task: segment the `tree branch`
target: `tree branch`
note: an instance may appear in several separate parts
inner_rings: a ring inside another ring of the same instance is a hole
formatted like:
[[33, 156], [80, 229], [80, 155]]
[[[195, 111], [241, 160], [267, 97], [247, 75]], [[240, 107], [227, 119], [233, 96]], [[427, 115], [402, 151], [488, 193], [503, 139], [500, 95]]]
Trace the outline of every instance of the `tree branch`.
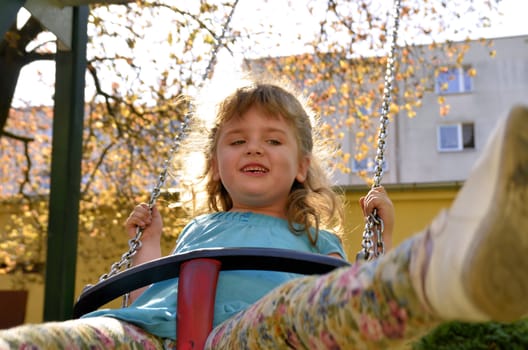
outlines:
[[18, 141], [21, 141], [27, 144], [28, 143], [34, 141], [34, 138], [23, 136], [17, 135], [5, 130], [1, 130], [3, 131], [0, 131], [0, 136], [4, 136], [9, 138], [14, 139]]

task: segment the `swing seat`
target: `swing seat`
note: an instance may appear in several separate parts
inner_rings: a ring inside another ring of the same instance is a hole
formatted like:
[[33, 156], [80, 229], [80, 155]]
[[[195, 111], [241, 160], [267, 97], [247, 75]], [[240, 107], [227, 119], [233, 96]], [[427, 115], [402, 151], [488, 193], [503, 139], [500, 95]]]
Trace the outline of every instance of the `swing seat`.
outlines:
[[347, 261], [332, 257], [318, 254], [300, 252], [286, 249], [264, 248], [220, 248], [216, 249], [204, 249], [157, 259], [131, 268], [110, 277], [94, 285], [85, 288], [74, 306], [73, 317], [78, 318], [127, 293], [150, 284], [173, 278], [179, 277], [178, 287], [177, 340], [177, 350], [203, 349], [207, 337], [212, 329], [214, 305], [218, 275], [221, 270], [264, 270], [295, 273], [307, 275], [327, 273], [338, 267], [350, 265]]

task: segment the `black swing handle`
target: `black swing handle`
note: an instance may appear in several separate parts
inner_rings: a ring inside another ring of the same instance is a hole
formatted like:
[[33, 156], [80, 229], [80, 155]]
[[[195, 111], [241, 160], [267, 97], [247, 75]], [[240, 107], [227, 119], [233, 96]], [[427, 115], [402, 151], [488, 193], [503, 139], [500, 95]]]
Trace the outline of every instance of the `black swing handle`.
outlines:
[[351, 265], [347, 261], [320, 254], [301, 252], [287, 249], [269, 248], [213, 248], [193, 251], [161, 258], [127, 269], [96, 284], [86, 286], [74, 306], [73, 317], [77, 318], [89, 312], [96, 310], [103, 305], [126, 293], [151, 284], [173, 278], [178, 277], [181, 264], [192, 259], [204, 258], [215, 259], [221, 262], [221, 270], [268, 270], [272, 271], [296, 273], [308, 275], [313, 274], [324, 274], [336, 268]]

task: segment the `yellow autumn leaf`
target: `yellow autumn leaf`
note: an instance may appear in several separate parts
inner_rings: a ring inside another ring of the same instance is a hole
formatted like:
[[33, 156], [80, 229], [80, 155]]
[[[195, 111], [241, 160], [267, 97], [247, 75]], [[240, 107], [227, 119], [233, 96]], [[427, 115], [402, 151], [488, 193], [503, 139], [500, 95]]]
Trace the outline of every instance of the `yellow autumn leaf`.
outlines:
[[350, 126], [354, 124], [355, 123], [355, 119], [352, 117], [350, 117], [345, 120], [345, 124], [346, 126]]
[[364, 143], [362, 143], [360, 147], [360, 151], [363, 153], [365, 153], [369, 151], [370, 147], [370, 146]]
[[457, 56], [457, 57], [456, 61], [458, 65], [461, 65], [462, 64], [464, 59], [464, 55], [463, 53], [459, 53]]
[[448, 105], [444, 105], [440, 107], [440, 114], [441, 116], [445, 116], [449, 113], [450, 109], [450, 106]]

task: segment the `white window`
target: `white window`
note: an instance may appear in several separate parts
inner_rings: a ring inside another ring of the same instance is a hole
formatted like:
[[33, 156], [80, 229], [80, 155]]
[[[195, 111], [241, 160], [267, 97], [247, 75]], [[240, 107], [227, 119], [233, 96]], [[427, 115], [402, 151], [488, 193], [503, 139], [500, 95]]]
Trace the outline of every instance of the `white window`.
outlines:
[[459, 123], [453, 124], [439, 125], [437, 129], [437, 145], [438, 151], [443, 152], [461, 151], [467, 149], [474, 149], [475, 145], [474, 138], [474, 123]]
[[438, 74], [436, 78], [435, 87], [435, 92], [440, 95], [450, 94], [454, 94], [467, 93], [473, 91], [473, 81], [471, 72], [473, 68], [466, 66], [462, 67], [440, 68]]
[[[353, 159], [352, 162], [352, 171], [355, 173], [362, 171], [366, 171], [370, 173], [374, 173], [375, 172], [376, 162], [375, 164], [375, 159], [371, 157], [369, 157], [358, 161], [359, 160]], [[383, 160], [382, 164], [382, 168], [383, 172], [387, 172], [388, 168], [386, 160]]]

